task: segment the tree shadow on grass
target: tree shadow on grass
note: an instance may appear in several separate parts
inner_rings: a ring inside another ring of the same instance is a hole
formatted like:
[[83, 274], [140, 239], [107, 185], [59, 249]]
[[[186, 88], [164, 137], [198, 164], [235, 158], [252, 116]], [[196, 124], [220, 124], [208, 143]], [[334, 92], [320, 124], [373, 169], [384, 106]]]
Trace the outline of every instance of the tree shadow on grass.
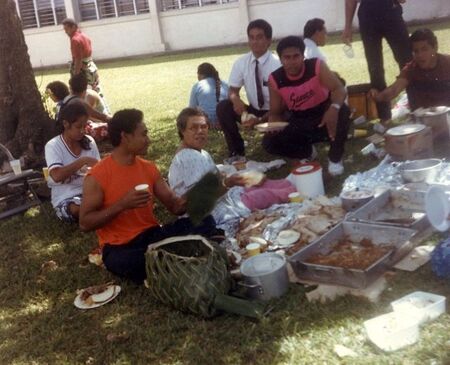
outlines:
[[[201, 364], [270, 364], [282, 362], [299, 363], [337, 363], [337, 358], [332, 349], [334, 344], [350, 341], [351, 347], [361, 355], [372, 356], [376, 364], [379, 354], [366, 344], [361, 324], [363, 320], [389, 310], [389, 301], [414, 289], [425, 289], [449, 296], [450, 291], [446, 284], [435, 280], [429, 268], [398, 276], [396, 290], [385, 294], [379, 304], [370, 304], [363, 300], [349, 297], [340, 298], [330, 304], [307, 303], [302, 286], [292, 284], [286, 296], [273, 302], [275, 308], [269, 316], [258, 322], [232, 315], [222, 315], [210, 320], [205, 320], [167, 308], [151, 299], [147, 289], [113, 277], [107, 271], [86, 263], [86, 255], [95, 245], [95, 236], [79, 233], [76, 227], [63, 224], [44, 214], [19, 216], [0, 222], [3, 243], [0, 247], [3, 264], [0, 274], [0, 315], [2, 319], [0, 326], [0, 350], [2, 363], [24, 362], [49, 363], [80, 363], [103, 364], [117, 363], [136, 364], [164, 363]], [[94, 310], [82, 311], [73, 306], [76, 289], [112, 280], [122, 286], [122, 292], [114, 301]], [[121, 334], [125, 330], [129, 340], [113, 342], [107, 340], [108, 334]], [[430, 344], [434, 350], [444, 343], [445, 337], [437, 336]], [[53, 259], [58, 266], [51, 270], [43, 270], [42, 264]], [[391, 361], [402, 361], [405, 352], [388, 356]], [[412, 359], [418, 349], [412, 349], [406, 354]], [[450, 324], [448, 318], [443, 322]]]

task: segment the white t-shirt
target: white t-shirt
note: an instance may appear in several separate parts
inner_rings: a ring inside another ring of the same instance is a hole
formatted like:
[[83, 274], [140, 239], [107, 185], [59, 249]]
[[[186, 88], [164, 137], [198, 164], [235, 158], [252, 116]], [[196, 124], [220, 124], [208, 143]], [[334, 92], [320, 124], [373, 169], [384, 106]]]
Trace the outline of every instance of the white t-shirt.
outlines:
[[305, 48], [305, 50], [304, 55], [305, 59], [317, 58], [325, 62], [326, 63], [327, 62], [327, 58], [326, 57], [321, 51], [317, 45], [314, 41], [308, 38], [304, 38]]
[[184, 148], [175, 155], [169, 168], [168, 179], [170, 186], [177, 196], [180, 196], [184, 194], [208, 172], [216, 172], [217, 168], [212, 158], [208, 152], [204, 150], [199, 151], [191, 148]]
[[264, 55], [258, 58], [259, 63], [258, 67], [259, 71], [264, 99], [264, 104], [262, 108], [258, 107], [257, 91], [255, 79], [255, 61], [256, 59], [252, 52], [250, 52], [238, 58], [233, 65], [230, 75], [229, 82], [229, 86], [237, 88], [244, 87], [249, 102], [255, 109], [262, 110], [269, 110], [269, 96], [268, 81], [270, 74], [281, 66], [279, 59], [268, 50]]
[[[91, 150], [82, 150], [78, 156], [71, 151], [62, 137], [62, 135], [58, 135], [45, 144], [45, 158], [49, 172], [56, 167], [66, 166], [74, 162], [81, 157], [91, 157], [100, 160], [100, 157], [98, 149], [94, 140], [91, 136], [86, 136], [90, 141]], [[48, 185], [51, 189], [51, 197], [52, 205], [55, 207], [61, 202], [66, 199], [82, 194], [82, 189], [84, 174], [77, 172], [68, 178], [66, 181], [58, 183], [54, 182], [50, 175], [48, 178]]]

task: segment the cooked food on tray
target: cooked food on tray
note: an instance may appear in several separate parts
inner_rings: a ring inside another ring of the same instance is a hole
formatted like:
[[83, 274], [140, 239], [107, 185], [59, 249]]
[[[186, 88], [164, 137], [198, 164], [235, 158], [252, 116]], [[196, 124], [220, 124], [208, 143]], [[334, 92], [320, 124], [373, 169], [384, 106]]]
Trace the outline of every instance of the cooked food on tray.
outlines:
[[307, 259], [305, 263], [315, 264], [325, 266], [342, 267], [342, 268], [362, 270], [369, 268], [373, 264], [393, 249], [391, 245], [385, 244], [373, 244], [371, 240], [367, 239], [363, 239], [358, 243], [352, 242], [347, 239], [344, 239], [332, 245], [331, 246], [330, 250], [327, 254], [321, 253], [315, 254]]
[[240, 247], [245, 247], [251, 241], [250, 237], [254, 236], [256, 237], [260, 237], [267, 225], [282, 217], [282, 213], [275, 212], [271, 214], [267, 214], [263, 211], [256, 211], [248, 217], [241, 222], [239, 226], [239, 230], [236, 237], [239, 243]]
[[[287, 244], [275, 240], [274, 245], [281, 248], [288, 248], [287, 253], [290, 255], [296, 252], [301, 248], [309, 244], [325, 233], [343, 219], [346, 213], [344, 209], [339, 206], [333, 205], [327, 205], [328, 201], [321, 202], [318, 200], [307, 209], [297, 216], [298, 217], [283, 230], [293, 231], [298, 233], [299, 238]], [[250, 237], [261, 237], [266, 227], [270, 224], [283, 217], [283, 213], [275, 212], [267, 215], [262, 211], [258, 211], [253, 213], [241, 222], [237, 235], [237, 239], [241, 248], [245, 247], [251, 240]], [[271, 243], [269, 241], [269, 249]]]

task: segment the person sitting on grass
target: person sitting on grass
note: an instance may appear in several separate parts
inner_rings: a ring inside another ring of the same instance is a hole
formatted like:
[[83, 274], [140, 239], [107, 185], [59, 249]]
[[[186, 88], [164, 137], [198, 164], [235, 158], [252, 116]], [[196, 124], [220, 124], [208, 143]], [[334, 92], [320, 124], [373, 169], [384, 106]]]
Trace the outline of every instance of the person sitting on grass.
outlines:
[[48, 96], [52, 99], [52, 101], [56, 103], [55, 110], [55, 120], [58, 120], [60, 109], [63, 104], [64, 104], [64, 100], [70, 93], [69, 89], [66, 84], [60, 81], [54, 81], [49, 83], [46, 87], [46, 92]]
[[87, 168], [96, 164], [100, 157], [96, 144], [92, 137], [85, 135], [85, 129], [88, 118], [88, 114], [86, 109], [82, 103], [78, 102], [74, 102], [64, 108], [61, 114], [62, 123], [58, 123], [59, 134], [48, 142], [45, 147], [45, 157], [49, 172], [48, 184], [51, 189], [51, 200], [57, 216], [63, 221], [68, 222], [74, 222], [78, 221], [82, 191], [83, 179]]
[[268, 153], [279, 155], [295, 159], [314, 159], [316, 154], [313, 144], [326, 141], [330, 142], [328, 172], [332, 175], [341, 175], [344, 170], [342, 159], [350, 121], [349, 117], [350, 113], [348, 106], [344, 104], [346, 93], [344, 86], [339, 80], [334, 72], [330, 71], [325, 63], [316, 58], [304, 60], [304, 52], [305, 46], [303, 40], [296, 36], [289, 36], [279, 41], [277, 52], [283, 65], [271, 74], [269, 80], [270, 104], [269, 121], [273, 122], [283, 120], [283, 115], [287, 110], [289, 113], [288, 126], [283, 130], [277, 133], [266, 134], [263, 139], [263, 146]]
[[[202, 110], [194, 108], [184, 108], [177, 117], [177, 128], [181, 143], [170, 165], [168, 177], [169, 185], [178, 196], [182, 196], [206, 174], [210, 172], [219, 173], [217, 168], [210, 154], [204, 149], [208, 140], [208, 124], [206, 115]], [[245, 188], [247, 181], [242, 175], [236, 173], [228, 177], [222, 176], [222, 184], [228, 191], [218, 202], [211, 214], [216, 222], [218, 228], [226, 230], [228, 223], [235, 223], [236, 219], [246, 217], [254, 210], [267, 208], [274, 204], [288, 203], [288, 195], [297, 190], [288, 180], [265, 180], [253, 187]]]
[[304, 27], [303, 34], [303, 38], [305, 45], [305, 51], [304, 53], [305, 59], [317, 58], [325, 62], [327, 62], [326, 56], [323, 54], [319, 48], [325, 46], [327, 39], [327, 31], [324, 20], [319, 18], [314, 18], [307, 21]]
[[100, 112], [95, 109], [85, 100], [86, 96], [87, 84], [88, 86], [86, 77], [82, 74], [77, 74], [69, 80], [70, 93], [63, 99], [63, 103], [61, 105], [61, 109], [67, 105], [74, 101], [82, 101], [87, 109], [90, 119], [103, 122], [108, 122], [111, 118], [106, 109], [104, 109]]
[[439, 106], [450, 106], [450, 55], [446, 55], [438, 53], [438, 42], [436, 37], [430, 29], [418, 29], [409, 37], [412, 44], [413, 60], [404, 67], [394, 83], [382, 91], [372, 89], [370, 94], [376, 102], [387, 102], [392, 100], [396, 97], [405, 89], [407, 94], [409, 103], [411, 110]]
[[[189, 218], [183, 218], [162, 226], [158, 222], [153, 212], [153, 204], [157, 198], [172, 214], [181, 215], [185, 213], [186, 199], [176, 195], [169, 187], [155, 164], [139, 156], [147, 154], [150, 141], [142, 112], [135, 109], [127, 109], [116, 112], [108, 125], [108, 131], [113, 149], [112, 153], [103, 159], [89, 171], [84, 181], [83, 192], [83, 200], [80, 213], [80, 228], [84, 231], [96, 230], [102, 254], [103, 263], [108, 270], [117, 276], [130, 279], [137, 283], [142, 283], [146, 276], [144, 255], [149, 244], [173, 236], [192, 234], [199, 234], [208, 237], [215, 234], [215, 221], [209, 216], [194, 228]], [[142, 190], [134, 188], [143, 184], [149, 185]]]
[[73, 76], [69, 81], [70, 89], [72, 94], [71, 97], [77, 97], [85, 102], [90, 116], [87, 127], [87, 133], [93, 137], [98, 143], [107, 137], [107, 127], [106, 123], [110, 118], [109, 111], [98, 94], [93, 90], [88, 91], [88, 83], [85, 74], [81, 73]]
[[218, 102], [227, 99], [228, 95], [228, 87], [227, 83], [221, 80], [218, 72], [212, 64], [208, 63], [203, 63], [199, 65], [197, 70], [198, 82], [194, 84], [191, 91], [189, 105], [191, 107], [200, 107], [207, 114], [211, 127], [216, 129], [219, 128], [216, 115], [216, 109]]
[[[263, 19], [257, 19], [250, 22], [247, 27], [248, 44], [250, 51], [240, 57], [234, 62], [229, 78], [229, 92], [228, 99], [221, 101], [217, 106], [217, 117], [224, 135], [229, 154], [226, 163], [230, 164], [236, 161], [245, 160], [245, 144], [238, 127], [240, 123], [245, 130], [252, 130], [256, 124], [267, 122], [268, 118], [269, 101], [268, 76], [281, 65], [278, 59], [269, 49], [272, 41], [272, 26]], [[244, 103], [240, 90], [243, 86], [248, 101], [248, 105]]]

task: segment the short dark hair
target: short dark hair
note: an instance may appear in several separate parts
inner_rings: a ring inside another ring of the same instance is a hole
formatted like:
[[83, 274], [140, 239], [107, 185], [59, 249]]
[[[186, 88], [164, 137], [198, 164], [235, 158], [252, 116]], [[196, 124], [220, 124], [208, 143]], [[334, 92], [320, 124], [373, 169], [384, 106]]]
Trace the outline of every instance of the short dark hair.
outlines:
[[61, 23], [64, 25], [68, 25], [72, 27], [74, 27], [72, 26], [78, 27], [78, 25], [74, 19], [70, 18], [65, 18]]
[[190, 117], [195, 117], [197, 116], [204, 117], [207, 122], [208, 122], [208, 118], [206, 114], [202, 109], [198, 108], [187, 107], [182, 110], [179, 114], [176, 119], [176, 122], [178, 134], [181, 140], [183, 140], [183, 133], [186, 129], [187, 125], [187, 123]]
[[428, 42], [432, 47], [437, 49], [438, 45], [438, 41], [436, 36], [435, 35], [430, 29], [426, 28], [422, 28], [415, 31], [414, 31], [410, 37], [410, 39], [411, 43], [415, 42], [424, 41]]
[[258, 19], [251, 21], [248, 25], [247, 29], [247, 33], [248, 37], [251, 30], [255, 28], [263, 30], [264, 34], [267, 39], [271, 39], [272, 37], [272, 28], [271, 26], [266, 20], [262, 19]]
[[[80, 117], [84, 116], [88, 117], [88, 112], [83, 102], [77, 100], [73, 100], [73, 101], [67, 104], [62, 108], [61, 107], [60, 116], [56, 126], [58, 133], [64, 133], [64, 121], [71, 125], [77, 121]], [[84, 136], [83, 137], [80, 142], [81, 148], [85, 150], [91, 150], [90, 143], [91, 143], [88, 137]]]
[[305, 38], [311, 38], [316, 32], [324, 30], [325, 22], [323, 19], [318, 18], [314, 18], [307, 21], [304, 27], [303, 36]]
[[56, 97], [58, 101], [63, 100], [68, 94], [69, 96], [69, 90], [66, 84], [60, 81], [54, 81], [49, 83], [46, 87], [46, 89], [50, 90], [55, 97]]
[[79, 74], [73, 75], [69, 81], [69, 84], [73, 93], [78, 94], [83, 92], [87, 90], [88, 83], [87, 79], [84, 73], [80, 72]]
[[111, 120], [108, 124], [108, 132], [112, 146], [115, 147], [119, 146], [121, 142], [121, 133], [124, 132], [129, 134], [134, 132], [138, 124], [143, 121], [143, 112], [139, 110], [135, 109], [126, 109], [118, 111], [114, 114]]
[[304, 42], [301, 37], [295, 36], [287, 36], [279, 41], [276, 50], [279, 57], [280, 58], [281, 58], [282, 53], [285, 49], [290, 48], [297, 48], [300, 50], [301, 54], [304, 54], [305, 46]]

